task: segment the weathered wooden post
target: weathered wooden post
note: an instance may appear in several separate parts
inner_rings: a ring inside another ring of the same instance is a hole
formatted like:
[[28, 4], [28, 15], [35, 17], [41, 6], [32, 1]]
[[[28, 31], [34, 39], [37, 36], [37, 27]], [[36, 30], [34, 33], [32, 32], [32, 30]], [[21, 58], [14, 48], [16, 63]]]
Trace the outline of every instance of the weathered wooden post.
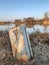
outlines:
[[18, 57], [16, 58], [19, 59], [26, 61], [30, 59], [32, 56], [33, 58], [33, 55], [30, 43], [28, 33], [27, 35], [26, 26], [25, 25], [21, 25], [21, 26], [13, 28], [9, 30], [9, 34], [11, 43], [13, 54], [14, 57]]

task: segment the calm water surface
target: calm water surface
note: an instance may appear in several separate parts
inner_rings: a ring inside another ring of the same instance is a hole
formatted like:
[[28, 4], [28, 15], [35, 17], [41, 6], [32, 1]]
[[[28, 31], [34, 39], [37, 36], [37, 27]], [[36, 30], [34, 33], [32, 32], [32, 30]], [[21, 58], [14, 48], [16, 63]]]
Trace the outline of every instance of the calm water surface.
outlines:
[[[49, 26], [45, 27], [41, 25], [35, 25], [31, 28], [27, 28], [27, 31], [30, 35], [30, 33], [34, 33], [40, 31], [38, 32], [45, 33], [45, 32], [49, 33]], [[7, 24], [9, 25], [0, 25], [0, 31], [7, 31], [11, 28], [15, 27], [15, 24], [9, 24], [11, 25]]]

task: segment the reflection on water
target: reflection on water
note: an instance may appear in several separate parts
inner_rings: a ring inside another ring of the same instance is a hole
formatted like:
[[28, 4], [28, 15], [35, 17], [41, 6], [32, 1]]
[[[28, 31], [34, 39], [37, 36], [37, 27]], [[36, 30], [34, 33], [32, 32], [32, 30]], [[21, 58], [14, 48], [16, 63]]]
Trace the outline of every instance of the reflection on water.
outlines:
[[[31, 28], [27, 28], [27, 31], [30, 35], [30, 33], [34, 33], [40, 31], [38, 32], [45, 33], [45, 32], [49, 33], [49, 26], [45, 27], [41, 25], [35, 25]], [[9, 24], [11, 25], [7, 24], [9, 25], [0, 25], [0, 30], [3, 31], [8, 31], [10, 28], [15, 27], [15, 24]]]
[[49, 33], [49, 26], [45, 27], [41, 25], [35, 25], [31, 28], [27, 28], [27, 31], [30, 35], [30, 33], [34, 33], [40, 31], [38, 32], [45, 33], [45, 32]]
[[0, 31], [6, 31], [15, 26], [14, 24], [9, 24], [5, 25], [0, 25]]

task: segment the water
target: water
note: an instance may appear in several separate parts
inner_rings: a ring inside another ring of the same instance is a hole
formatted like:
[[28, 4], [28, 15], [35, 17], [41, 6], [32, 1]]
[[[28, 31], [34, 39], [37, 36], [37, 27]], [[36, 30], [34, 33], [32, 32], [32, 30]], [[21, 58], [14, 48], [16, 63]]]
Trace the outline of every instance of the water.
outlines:
[[[49, 33], [49, 26], [45, 27], [41, 25], [35, 25], [31, 28], [27, 28], [27, 31], [29, 34], [34, 33], [40, 31], [38, 32], [45, 33], [45, 32]], [[7, 24], [5, 25], [0, 25], [0, 31], [9, 31], [9, 29], [15, 27], [15, 24]]]
[[41, 25], [35, 25], [31, 28], [27, 28], [27, 31], [29, 34], [37, 32], [45, 33], [49, 33], [49, 26], [45, 27]]
[[15, 26], [15, 24], [6, 24], [4, 25], [0, 25], [0, 31], [7, 31], [11, 28]]

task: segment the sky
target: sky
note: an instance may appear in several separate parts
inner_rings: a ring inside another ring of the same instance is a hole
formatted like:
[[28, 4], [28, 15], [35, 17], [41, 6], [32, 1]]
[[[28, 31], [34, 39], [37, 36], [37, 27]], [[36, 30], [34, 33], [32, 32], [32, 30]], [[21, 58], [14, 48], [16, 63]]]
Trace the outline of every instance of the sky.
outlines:
[[49, 0], [0, 0], [0, 21], [5, 20], [10, 20], [21, 19], [29, 17], [42, 18], [44, 13], [48, 11], [49, 13]]

